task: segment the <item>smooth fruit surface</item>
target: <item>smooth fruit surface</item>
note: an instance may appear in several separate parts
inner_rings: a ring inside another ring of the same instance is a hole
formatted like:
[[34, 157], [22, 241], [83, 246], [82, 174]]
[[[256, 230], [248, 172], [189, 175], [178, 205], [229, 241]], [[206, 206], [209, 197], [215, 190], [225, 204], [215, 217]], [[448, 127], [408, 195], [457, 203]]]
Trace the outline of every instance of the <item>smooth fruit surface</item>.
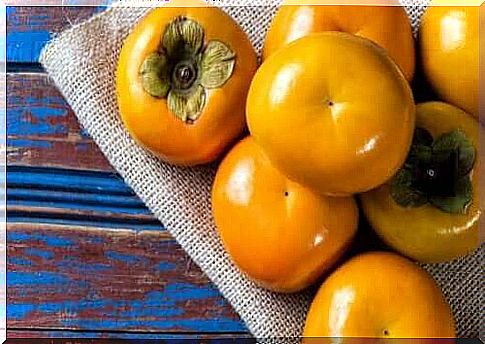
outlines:
[[424, 14], [419, 34], [422, 63], [426, 76], [434, 89], [443, 100], [457, 106], [478, 118], [479, 70], [479, 7], [465, 6], [430, 6]]
[[[427, 262], [437, 262], [448, 261], [466, 254], [479, 246], [479, 233], [478, 226], [481, 213], [480, 204], [483, 200], [483, 192], [479, 192], [479, 157], [478, 157], [470, 174], [472, 190], [472, 200], [464, 213], [452, 214], [445, 212], [429, 203], [414, 207], [405, 207], [396, 203], [391, 194], [391, 187], [389, 183], [367, 193], [361, 195], [362, 206], [365, 214], [374, 230], [383, 238], [385, 242], [401, 253], [416, 260]], [[462, 131], [472, 143], [478, 155], [479, 135], [484, 135], [483, 130], [476, 119], [456, 107], [440, 102], [430, 102], [417, 105], [417, 118], [416, 126], [427, 130], [435, 138], [442, 134], [458, 129]]]
[[289, 292], [300, 290], [310, 285], [334, 264], [348, 246], [356, 231], [358, 219], [358, 209], [353, 198], [332, 198], [320, 196], [288, 179], [273, 167], [265, 155], [252, 138], [248, 137], [236, 145], [224, 159], [217, 172], [212, 193], [212, 208], [216, 224], [224, 245], [235, 263], [251, 278], [262, 286], [276, 291]]
[[369, 40], [341, 32], [325, 32], [304, 37], [279, 50], [264, 62], [254, 77], [248, 96], [247, 109], [247, 119], [250, 132], [275, 166], [291, 179], [323, 194], [336, 195], [346, 195], [366, 191], [383, 183], [394, 174], [404, 161], [410, 145], [414, 128], [414, 108], [413, 97], [407, 81], [399, 69], [383, 50]]
[[348, 6], [289, 5], [280, 7], [274, 18], [267, 36], [263, 52], [263, 60], [287, 44], [310, 34], [325, 31], [341, 31], [370, 39], [384, 48], [400, 67], [408, 80], [412, 79], [415, 66], [415, 57], [414, 42], [410, 22], [403, 8], [398, 6]]
[[135, 26], [123, 45], [117, 69], [117, 95], [121, 117], [130, 134], [143, 146], [167, 162], [182, 165], [195, 165], [214, 161], [245, 129], [245, 109], [246, 97], [252, 77], [257, 67], [256, 55], [246, 35], [233, 19], [216, 7], [161, 7], [152, 11]]
[[309, 310], [304, 330], [304, 337], [362, 337], [385, 338], [422, 338], [455, 337], [453, 317], [449, 305], [433, 279], [423, 270], [406, 259], [392, 253], [372, 252], [355, 257], [343, 265], [327, 278], [319, 290]]

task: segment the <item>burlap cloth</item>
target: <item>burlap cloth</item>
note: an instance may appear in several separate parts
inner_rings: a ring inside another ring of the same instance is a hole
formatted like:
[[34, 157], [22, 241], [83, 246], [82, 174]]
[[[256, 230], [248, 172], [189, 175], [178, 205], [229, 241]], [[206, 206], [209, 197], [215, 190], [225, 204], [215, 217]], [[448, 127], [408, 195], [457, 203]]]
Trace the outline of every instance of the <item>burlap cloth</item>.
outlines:
[[[292, 295], [281, 295], [259, 288], [240, 273], [233, 265], [221, 245], [211, 216], [210, 201], [210, 190], [215, 170], [214, 166], [195, 168], [179, 168], [164, 164], [136, 144], [124, 128], [118, 114], [115, 92], [115, 68], [122, 43], [132, 27], [149, 9], [145, 8], [125, 8], [113, 7], [83, 23], [75, 26], [60, 34], [42, 51], [41, 62], [76, 114], [82, 126], [86, 129], [114, 167], [175, 238], [190, 256], [215, 284], [235, 309], [254, 336], [259, 338], [280, 337], [294, 337], [300, 335], [312, 293], [310, 291]], [[447, 298], [451, 302], [458, 326], [459, 337], [479, 337], [481, 313], [482, 250], [475, 254], [452, 264], [425, 266], [442, 287]], [[278, 0], [258, 1], [261, 6], [241, 7], [245, 0], [226, 0], [223, 7], [246, 31], [258, 52], [260, 52], [267, 27], [276, 9]], [[413, 27], [417, 28], [424, 6], [418, 6], [409, 6], [407, 8]], [[413, 0], [402, 2], [411, 5]]]

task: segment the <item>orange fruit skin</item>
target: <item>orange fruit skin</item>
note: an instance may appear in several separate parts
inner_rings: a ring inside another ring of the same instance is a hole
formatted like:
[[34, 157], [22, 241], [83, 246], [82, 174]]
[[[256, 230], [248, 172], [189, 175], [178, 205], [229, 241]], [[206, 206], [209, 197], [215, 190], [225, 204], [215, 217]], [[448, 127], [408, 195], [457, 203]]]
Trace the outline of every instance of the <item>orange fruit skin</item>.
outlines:
[[[216, 7], [161, 7], [152, 11], [136, 25], [123, 44], [119, 59], [116, 76], [117, 96], [121, 118], [126, 128], [138, 143], [165, 161], [177, 165], [197, 165], [211, 162], [218, 158], [242, 133], [246, 127], [245, 118], [245, 109], [246, 97], [252, 77], [257, 69], [257, 59], [256, 54], [247, 36], [232, 18]], [[140, 67], [147, 56], [157, 50], [167, 24], [177, 16], [184, 16], [201, 24], [205, 31], [205, 41], [218, 40], [228, 45], [236, 54], [236, 63], [232, 76], [221, 88], [206, 90], [206, 104], [200, 117], [192, 124], [185, 123], [169, 111], [166, 99], [152, 97], [143, 89], [139, 73]]]
[[225, 158], [218, 169], [212, 192], [212, 209], [216, 225], [224, 246], [234, 262], [247, 276], [262, 286], [275, 291], [284, 292], [294, 292], [305, 288], [317, 280], [320, 276], [331, 268], [349, 245], [356, 232], [358, 221], [358, 211], [355, 200], [351, 197], [339, 198], [332, 198], [319, 195], [287, 178], [275, 168], [252, 138], [248, 137], [236, 145]]
[[377, 6], [299, 5], [289, 5], [280, 7], [271, 25], [264, 45], [263, 58], [265, 59], [281, 48], [298, 39], [311, 34], [326, 31], [341, 31], [367, 38], [384, 48], [399, 66], [408, 80], [412, 80], [415, 68], [415, 46], [410, 23], [405, 10], [399, 6]]
[[455, 338], [454, 321], [450, 307], [432, 277], [419, 267], [406, 259], [393, 253], [381, 252], [370, 252], [355, 257], [336, 270], [321, 286], [309, 310], [304, 330], [304, 337], [344, 337], [343, 342], [353, 343], [345, 337], [386, 338], [415, 338], [411, 343], [427, 343], [427, 340], [416, 340], [420, 338]]
[[416, 112], [416, 125], [429, 131], [434, 138], [456, 129], [462, 130], [473, 144], [477, 152], [477, 159], [472, 173], [473, 199], [465, 214], [451, 214], [444, 212], [429, 204], [414, 208], [408, 208], [398, 205], [391, 196], [390, 187], [388, 183], [366, 193], [360, 195], [362, 209], [370, 224], [383, 240], [401, 254], [422, 262], [433, 263], [446, 262], [469, 254], [480, 245], [479, 226], [485, 194], [483, 184], [480, 180], [482, 171], [480, 165], [482, 154], [480, 139], [485, 136], [485, 130], [474, 117], [458, 108], [449, 104], [440, 102], [417, 103]]
[[397, 66], [388, 56], [384, 50], [367, 39], [341, 32], [324, 32], [307, 36], [291, 43], [268, 58], [257, 71], [250, 88], [247, 104], [247, 122], [251, 134], [275, 166], [291, 179], [322, 194], [343, 196], [367, 191], [381, 185], [394, 175], [403, 163], [408, 153], [414, 131], [415, 109], [412, 93], [408, 83]]
[[478, 118], [479, 114], [479, 58], [480, 54], [479, 27], [480, 23], [479, 14], [479, 7], [465, 6], [430, 6], [423, 16], [419, 34], [419, 39], [421, 54], [421, 61], [426, 77], [442, 100], [457, 106]]

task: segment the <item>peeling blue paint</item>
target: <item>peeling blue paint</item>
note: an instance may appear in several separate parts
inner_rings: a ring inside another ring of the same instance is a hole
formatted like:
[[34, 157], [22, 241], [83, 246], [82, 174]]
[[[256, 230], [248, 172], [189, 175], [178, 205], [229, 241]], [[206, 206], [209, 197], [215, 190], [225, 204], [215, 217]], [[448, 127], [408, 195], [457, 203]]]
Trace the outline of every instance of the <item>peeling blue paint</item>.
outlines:
[[159, 271], [167, 271], [176, 269], [176, 265], [174, 263], [166, 262], [160, 262], [157, 267]]
[[15, 304], [9, 303], [7, 306], [7, 318], [10, 320], [19, 320], [26, 317], [30, 312], [34, 311], [34, 310], [36, 306], [31, 304]]
[[[215, 297], [219, 296], [219, 292], [213, 287], [207, 287], [195, 286], [190, 284], [184, 283], [174, 283], [167, 286], [164, 291], [165, 297], [169, 296], [171, 300], [180, 301], [186, 301], [192, 299], [203, 299], [208, 298]], [[188, 294], [190, 297], [188, 298]]]
[[20, 266], [30, 266], [32, 265], [32, 261], [24, 257], [7, 257], [7, 261], [9, 265], [10, 264]]
[[57, 267], [73, 271], [78, 271], [81, 273], [97, 273], [110, 270], [113, 267], [107, 263], [103, 264], [99, 263], [100, 264], [94, 264], [86, 262], [80, 261], [78, 259], [74, 259], [66, 258], [57, 264]]
[[[37, 62], [39, 58], [41, 50], [50, 39], [51, 37], [50, 33], [46, 31], [27, 31], [23, 32], [19, 31], [7, 32], [7, 38], [6, 36], [7, 44], [6, 49], [7, 61], [24, 62]], [[12, 16], [8, 15], [7, 21]]]
[[[183, 307], [175, 307], [172, 303], [164, 301], [160, 293], [153, 293], [142, 300], [118, 301], [101, 299], [95, 300], [87, 300], [83, 303], [67, 301], [57, 303], [29, 304], [20, 304], [8, 307], [7, 314], [8, 318], [19, 320], [25, 317], [32, 311], [37, 311], [46, 314], [63, 314], [63, 326], [94, 330], [98, 329], [109, 330], [127, 330], [131, 328], [150, 328], [161, 330], [182, 329], [186, 331], [215, 332], [242, 332], [247, 331], [241, 321], [220, 317], [216, 317], [212, 319], [183, 319], [184, 311]], [[116, 318], [108, 318], [108, 313], [102, 318], [85, 318], [78, 315], [85, 310], [94, 310], [101, 311], [105, 309], [114, 309], [117, 316]]]
[[43, 135], [52, 135], [67, 134], [68, 132], [67, 128], [62, 125], [55, 125], [49, 122], [54, 118], [68, 115], [64, 109], [56, 109], [50, 106], [41, 106], [35, 105], [42, 101], [37, 98], [23, 99], [22, 103], [34, 103], [26, 108], [18, 109], [7, 108], [7, 133], [10, 135], [20, 135], [24, 136], [29, 135], [39, 135], [40, 132]]
[[63, 238], [56, 236], [45, 235], [39, 234], [30, 234], [15, 232], [7, 232], [7, 242], [15, 242], [36, 241], [40, 241], [52, 247], [62, 247], [71, 246], [75, 243], [68, 239]]
[[50, 272], [9, 272], [7, 278], [7, 287], [20, 286], [28, 286], [55, 285], [66, 284], [70, 282], [70, 279], [62, 275]]
[[[31, 25], [30, 30], [26, 31], [14, 30], [7, 30], [6, 49], [7, 61], [11, 62], [30, 63], [37, 63], [42, 49], [52, 37], [52, 33], [45, 29], [48, 25], [51, 16], [44, 14], [38, 14], [30, 18]], [[15, 7], [9, 6], [7, 9], [7, 23], [10, 29], [19, 26], [25, 27], [25, 23], [20, 22], [24, 18], [15, 15], [17, 11]], [[112, 1], [106, 0], [93, 9], [95, 13], [106, 9], [106, 5]], [[69, 7], [69, 4], [76, 4], [77, 0], [71, 0], [62, 4]], [[65, 22], [69, 25], [69, 17]]]
[[105, 251], [105, 256], [109, 259], [120, 261], [129, 264], [139, 263], [143, 258], [136, 256], [137, 255], [122, 254], [118, 252], [112, 251]]
[[17, 139], [13, 139], [9, 137], [7, 139], [7, 145], [8, 147], [19, 148], [27, 148], [25, 149], [34, 148], [38, 148], [47, 149], [52, 148], [52, 143], [48, 141], [43, 140], [39, 140]]
[[32, 248], [28, 248], [24, 250], [24, 252], [31, 256], [36, 256], [42, 258], [46, 260], [50, 260], [54, 258], [54, 254], [53, 253], [49, 251]]

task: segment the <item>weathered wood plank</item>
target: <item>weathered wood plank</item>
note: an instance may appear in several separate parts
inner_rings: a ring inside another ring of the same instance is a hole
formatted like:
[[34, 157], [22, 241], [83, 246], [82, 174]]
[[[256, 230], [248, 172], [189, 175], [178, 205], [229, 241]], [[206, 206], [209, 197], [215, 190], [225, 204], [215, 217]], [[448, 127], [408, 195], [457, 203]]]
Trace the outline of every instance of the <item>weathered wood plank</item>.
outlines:
[[7, 213], [9, 220], [14, 222], [53, 223], [72, 225], [82, 225], [99, 227], [120, 228], [139, 230], [163, 230], [163, 227], [142, 202], [117, 174], [106, 172], [74, 170], [18, 166], [8, 166], [7, 173]]
[[[40, 6], [9, 6], [7, 9], [7, 43], [6, 50], [8, 62], [27, 63], [34, 63], [38, 61], [41, 50], [50, 39], [57, 33], [68, 27], [72, 26], [89, 18], [95, 13], [102, 11], [105, 7], [101, 6], [87, 7], [52, 6], [48, 7]], [[60, 0], [56, 2], [60, 5]], [[16, 5], [12, 1], [11, 5]]]
[[17, 223], [58, 224], [68, 226], [94, 226], [98, 228], [117, 229], [129, 229], [138, 231], [147, 230], [163, 231], [164, 227], [154, 217], [132, 216], [124, 214], [112, 213], [101, 213], [93, 211], [78, 211], [70, 209], [36, 207], [14, 206], [7, 204], [7, 216], [9, 221]]
[[8, 223], [7, 228], [8, 250], [8, 307], [7, 311], [8, 327], [12, 329], [51, 329], [105, 331], [150, 331], [171, 333], [184, 332], [246, 332], [244, 326], [215, 288], [167, 233], [162, 231], [102, 230], [98, 228], [61, 226], [57, 225]]
[[33, 73], [35, 74], [7, 74], [7, 161], [9, 165], [38, 166], [72, 168], [107, 171], [114, 171], [96, 145], [89, 136], [80, 126], [74, 114], [59, 92], [45, 74]]
[[[250, 344], [255, 343], [255, 339], [251, 337], [248, 333], [242, 333], [238, 332], [232, 333], [162, 333], [114, 332], [68, 331], [55, 331], [57, 330], [48, 331], [10, 330], [7, 336], [9, 340], [8, 344], [14, 343], [29, 344], [39, 344], [43, 343], [50, 344], [93, 344], [92, 339], [96, 339], [96, 344], [120, 344], [120, 340], [136, 340], [145, 344], [153, 343], [160, 344], [159, 340], [175, 340], [179, 342], [186, 342], [193, 343], [194, 341], [206, 343], [229, 344], [237, 343]], [[53, 338], [62, 338], [69, 339], [69, 341], [59, 340]], [[35, 341], [25, 341], [25, 339], [35, 339]], [[38, 339], [51, 339], [47, 341], [41, 341]]]
[[134, 196], [133, 191], [126, 185], [118, 174], [109, 172], [104, 172], [84, 170], [73, 170], [53, 168], [39, 168], [34, 166], [20, 166], [9, 164], [8, 172], [8, 187], [27, 187], [31, 189], [41, 189], [47, 186], [52, 190], [63, 191], [75, 191], [83, 193], [90, 193], [109, 194], [123, 196]]

